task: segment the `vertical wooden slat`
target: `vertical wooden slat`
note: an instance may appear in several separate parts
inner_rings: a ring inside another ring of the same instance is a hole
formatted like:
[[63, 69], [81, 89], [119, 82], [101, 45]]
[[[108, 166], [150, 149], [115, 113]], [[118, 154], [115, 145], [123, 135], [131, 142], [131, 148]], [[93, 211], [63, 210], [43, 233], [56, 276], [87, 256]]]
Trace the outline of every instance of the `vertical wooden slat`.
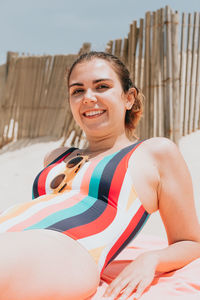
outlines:
[[15, 67], [14, 69], [15, 59], [12, 59], [11, 62], [10, 71], [8, 74], [7, 69], [7, 64], [6, 62], [5, 69], [5, 79], [6, 77], [5, 83], [5, 87], [4, 92], [1, 99], [0, 122], [1, 133], [0, 140], [0, 147], [1, 147], [5, 144], [6, 144], [9, 122], [10, 116], [9, 118], [11, 108], [10, 108], [11, 88], [13, 84], [14, 79], [14, 75]]
[[150, 93], [150, 89], [149, 85], [150, 77], [150, 59], [151, 55], [150, 46], [150, 40], [151, 42], [150, 33], [151, 16], [150, 12], [147, 12], [145, 15], [145, 39], [144, 66], [144, 79], [143, 88], [146, 99], [145, 102], [144, 118], [145, 128], [145, 138], [151, 137], [150, 136], [149, 132], [149, 128], [150, 118], [149, 113]]
[[172, 83], [172, 51], [171, 46], [172, 42], [171, 35], [171, 12], [169, 6], [166, 6], [165, 10], [166, 36], [166, 82], [165, 111], [165, 116], [164, 114], [165, 122], [165, 131], [166, 137], [170, 138], [171, 140], [173, 137], [173, 104]]
[[54, 71], [55, 72], [54, 83], [54, 95], [50, 94], [54, 97], [50, 97], [51, 100], [50, 101], [51, 110], [48, 112], [50, 113], [49, 118], [49, 122], [51, 118], [52, 119], [54, 120], [54, 123], [51, 123], [50, 127], [49, 125], [49, 135], [54, 134], [52, 135], [56, 135], [57, 127], [58, 129], [59, 120], [60, 119], [56, 118], [56, 111], [59, 115], [61, 110], [62, 104], [64, 99], [61, 99], [60, 93], [63, 88], [64, 80], [64, 70], [63, 66], [65, 65], [64, 60], [65, 62], [65, 57], [60, 55], [57, 58], [57, 62], [56, 67]]
[[44, 136], [44, 126], [43, 126], [45, 114], [48, 106], [47, 100], [47, 96], [50, 78], [53, 60], [53, 57], [49, 55], [48, 55], [46, 59], [46, 62], [44, 68], [45, 68], [44, 73], [44, 80], [43, 87], [41, 93], [40, 100], [38, 104], [38, 108], [37, 121], [35, 125], [35, 129], [36, 135], [37, 136], [39, 137]]
[[188, 24], [187, 37], [187, 41], [186, 60], [186, 70], [185, 83], [184, 102], [184, 126], [183, 133], [185, 136], [188, 132], [188, 127], [189, 109], [189, 100], [188, 102], [190, 91], [190, 85], [191, 67], [191, 27], [191, 19], [192, 17], [191, 12], [188, 16]]
[[39, 110], [41, 99], [41, 95], [42, 97], [43, 93], [42, 91], [45, 85], [44, 84], [45, 72], [46, 62], [48, 58], [47, 59], [47, 56], [40, 57], [42, 56], [38, 57], [37, 58], [38, 63], [37, 65], [35, 83], [35, 89], [33, 101], [32, 106], [32, 115], [30, 121], [29, 129], [30, 133], [30, 137], [33, 138], [37, 137], [38, 135], [37, 123], [39, 123], [39, 115], [40, 117]]
[[135, 20], [130, 26], [130, 30], [128, 40], [129, 38], [128, 47], [128, 65], [130, 73], [130, 76], [134, 83], [135, 79], [135, 69], [136, 55], [137, 37], [137, 23]]
[[19, 107], [19, 111], [18, 120], [19, 124], [18, 137], [23, 138], [24, 138], [28, 137], [27, 118], [27, 110], [32, 100], [32, 84], [30, 84], [32, 81], [32, 74], [34, 73], [29, 73], [29, 70], [32, 70], [32, 62], [33, 64], [32, 58], [23, 56], [21, 61], [20, 80], [19, 90], [18, 88], [16, 92], [17, 100], [17, 106]]
[[106, 52], [112, 54], [113, 52], [113, 41], [112, 40], [108, 42], [105, 50]]
[[122, 60], [125, 65], [129, 64], [128, 63], [128, 38], [125, 38], [123, 43], [122, 56]]
[[132, 45], [131, 49], [132, 47], [131, 63], [131, 80], [132, 78], [133, 82], [135, 82], [135, 78], [136, 64], [136, 55], [137, 39], [138, 35], [137, 26], [137, 22], [135, 21], [133, 22], [132, 33]]
[[194, 116], [195, 100], [195, 94], [196, 76], [197, 57], [196, 53], [197, 47], [197, 29], [198, 24], [197, 13], [194, 13], [193, 26], [192, 46], [192, 55], [191, 68], [190, 87], [190, 95], [188, 101], [189, 99], [189, 114], [188, 129], [188, 133], [190, 133], [194, 130], [193, 125]]
[[[28, 130], [26, 122], [27, 120], [27, 109], [30, 105], [31, 100], [32, 96], [32, 92], [30, 82], [32, 78], [29, 77], [29, 70], [32, 69], [32, 59], [29, 58], [31, 57], [24, 57], [23, 60], [23, 68], [20, 73], [21, 87], [22, 88], [17, 89], [16, 93], [19, 103], [19, 110], [20, 116], [19, 114], [20, 124], [20, 134], [21, 138], [25, 138], [28, 136], [27, 132]], [[27, 99], [27, 101], [26, 102], [23, 100]]]
[[[60, 99], [60, 105], [59, 114], [58, 112], [59, 117], [57, 120], [57, 127], [56, 131], [59, 132], [60, 132], [61, 136], [62, 136], [64, 128], [64, 124], [63, 122], [65, 118], [67, 111], [71, 116], [71, 112], [68, 99], [66, 82], [64, 80], [64, 75], [62, 67], [61, 68], [60, 79], [61, 85], [59, 97]], [[71, 56], [67, 55], [68, 56], [64, 56], [64, 61], [65, 69], [67, 66], [70, 67], [75, 58], [75, 56]]]
[[6, 64], [0, 66], [0, 148], [3, 144], [4, 126], [5, 121], [4, 116], [5, 118], [4, 111], [4, 106], [3, 104], [5, 96], [5, 92], [6, 78]]
[[23, 138], [25, 137], [25, 133], [27, 128], [24, 128], [26, 115], [26, 110], [25, 112], [26, 107], [24, 107], [24, 99], [28, 99], [27, 100], [26, 104], [27, 106], [30, 98], [30, 94], [27, 91], [27, 84], [28, 86], [27, 79], [27, 70], [28, 66], [26, 57], [23, 56], [19, 58], [18, 63], [18, 69], [16, 75], [17, 77], [18, 75], [19, 80], [18, 84], [15, 89], [15, 102], [17, 114], [16, 115], [16, 120], [18, 125], [17, 138], [18, 139]]
[[29, 91], [27, 91], [31, 94], [30, 101], [29, 105], [26, 110], [27, 120], [26, 119], [27, 125], [27, 132], [26, 136], [32, 138], [34, 137], [35, 126], [34, 122], [35, 118], [35, 113], [38, 99], [39, 95], [41, 80], [41, 74], [42, 70], [41, 65], [41, 61], [40, 57], [30, 57], [32, 64], [31, 70], [28, 70], [28, 75], [30, 79], [29, 84]]
[[[57, 117], [56, 116], [56, 112], [58, 113], [60, 109], [60, 90], [62, 86], [64, 74], [61, 76], [62, 71], [64, 71], [64, 59], [63, 55], [56, 55], [55, 60], [55, 64], [53, 70], [52, 69], [53, 75], [53, 84], [54, 88], [49, 95], [48, 100], [49, 109], [50, 108], [48, 112], [47, 117], [48, 128], [46, 128], [48, 135], [50, 136], [55, 134], [58, 121]], [[49, 121], [53, 119], [53, 122]]]
[[6, 73], [7, 65], [6, 64], [0, 65], [0, 108], [4, 97], [5, 90], [6, 80], [7, 75]]
[[42, 90], [44, 86], [44, 80], [45, 66], [47, 58], [48, 57], [44, 56], [42, 57], [38, 57], [38, 65], [36, 78], [36, 82], [37, 88], [35, 91], [33, 103], [32, 112], [32, 117], [30, 123], [30, 129], [29, 127], [31, 137], [34, 138], [38, 136], [37, 126], [39, 121], [39, 108], [41, 99], [42, 91]]
[[185, 100], [184, 102], [185, 89], [185, 85], [186, 67], [186, 59], [185, 46], [184, 48], [185, 43], [185, 39], [186, 23], [186, 15], [184, 12], [182, 15], [181, 35], [181, 40], [180, 59], [180, 70], [179, 74], [180, 80], [179, 89], [180, 107], [180, 134], [181, 136], [184, 135], [184, 108]]
[[[136, 86], [141, 90], [142, 90], [143, 84], [143, 69], [144, 65], [143, 52], [144, 32], [144, 20], [140, 18], [140, 22], [138, 36], [138, 41], [139, 45], [137, 61], [137, 77]], [[144, 118], [141, 118], [140, 122], [137, 129], [137, 134], [140, 138], [144, 138], [145, 136], [144, 130], [145, 130], [144, 122]]]
[[24, 81], [24, 97], [22, 97], [22, 105], [24, 113], [23, 114], [23, 125], [22, 123], [23, 131], [23, 138], [27, 138], [30, 137], [30, 127], [33, 109], [34, 101], [34, 97], [35, 93], [38, 88], [37, 81], [37, 75], [38, 57], [32, 56], [30, 56], [25, 58], [26, 68], [26, 77]]
[[164, 77], [164, 31], [164, 9], [160, 9], [159, 11], [158, 18], [158, 84], [157, 95], [158, 103], [157, 101], [158, 107], [158, 128], [157, 135], [160, 136], [164, 136], [164, 104], [165, 100]]
[[15, 110], [15, 117], [17, 124], [18, 129], [17, 130], [17, 139], [18, 139], [22, 138], [21, 134], [22, 130], [21, 113], [20, 98], [18, 94], [19, 94], [19, 88], [22, 89], [22, 82], [23, 78], [21, 78], [23, 75], [24, 74], [23, 69], [23, 57], [19, 57], [16, 63], [16, 66], [15, 75], [18, 79], [18, 83], [15, 88], [14, 91]]
[[144, 20], [142, 19], [140, 19], [140, 24], [138, 37], [139, 41], [139, 50], [138, 59], [137, 76], [137, 81], [136, 83], [137, 87], [141, 89], [142, 87], [142, 75], [143, 59], [143, 38], [144, 24]]
[[[67, 86], [64, 87], [66, 87], [65, 90], [66, 107], [65, 112], [65, 122], [63, 130], [63, 134], [66, 136], [67, 134], [69, 137], [70, 133], [69, 127], [72, 121], [71, 122], [72, 118], [72, 115], [68, 99], [67, 88]], [[67, 65], [66, 63], [65, 69], [68, 70], [70, 69], [70, 67], [75, 59], [77, 57], [74, 55], [69, 55], [68, 58]]]
[[15, 57], [15, 58], [18, 57], [19, 53], [18, 52], [8, 51], [7, 54], [6, 69], [6, 76], [7, 76], [9, 71], [10, 65], [11, 60]]
[[60, 57], [57, 55], [53, 57], [53, 62], [51, 68], [47, 91], [45, 99], [45, 103], [43, 105], [43, 116], [42, 129], [41, 136], [48, 135], [46, 136], [51, 135], [51, 130], [55, 123], [55, 119], [52, 112], [52, 109], [54, 109], [53, 104], [52, 106], [53, 99], [57, 100], [56, 97], [57, 96], [56, 93], [57, 91], [56, 86], [57, 66], [59, 63]]
[[177, 145], [180, 137], [180, 114], [179, 87], [179, 51], [178, 47], [179, 47], [178, 43], [179, 43], [178, 37], [179, 33], [178, 31], [179, 21], [179, 17], [178, 12], [176, 12], [172, 14], [172, 75], [173, 103], [173, 140]]
[[151, 42], [151, 52], [150, 65], [151, 75], [149, 78], [150, 93], [149, 112], [150, 116], [149, 117], [150, 122], [149, 125], [149, 136], [151, 137], [155, 136], [155, 132], [156, 128], [155, 129], [156, 123], [156, 108], [157, 110], [156, 103], [157, 102], [155, 90], [156, 84], [156, 72], [157, 52], [156, 38], [157, 15], [155, 11], [151, 16]]
[[131, 71], [132, 61], [132, 43], [133, 45], [132, 40], [133, 24], [130, 24], [130, 30], [128, 34], [128, 67], [130, 72], [130, 76], [132, 71], [132, 69]]
[[133, 77], [134, 83], [135, 83], [137, 75], [136, 62], [137, 56], [138, 50], [137, 52], [138, 47], [138, 43], [139, 29], [137, 26], [137, 21], [135, 21], [134, 23], [133, 21], [135, 34], [134, 45], [133, 61]]
[[[13, 60], [11, 60], [10, 64], [8, 78], [10, 73], [12, 74], [11, 77], [12, 78], [11, 83], [11, 89], [9, 95], [8, 107], [9, 111], [9, 117], [8, 119], [9, 125], [7, 134], [11, 134], [11, 140], [14, 140], [17, 136], [17, 132], [18, 126], [17, 117], [19, 113], [19, 107], [18, 103], [19, 99], [17, 99], [17, 89], [19, 88], [20, 84], [19, 76], [21, 67], [20, 66], [19, 61], [20, 63], [20, 59], [16, 58], [14, 60], [14, 64], [12, 64]], [[13, 126], [11, 129], [11, 120], [13, 120], [14, 121]], [[13, 67], [13, 73], [11, 70], [11, 64]], [[13, 79], [12, 77], [13, 74]], [[7, 102], [8, 98], [6, 101]], [[11, 132], [12, 129], [12, 133]]]
[[60, 82], [60, 84], [58, 86], [58, 93], [57, 91], [58, 103], [56, 111], [55, 109], [56, 116], [56, 120], [54, 128], [54, 135], [58, 134], [59, 137], [61, 135], [62, 129], [64, 125], [64, 120], [67, 107], [67, 105], [69, 109], [69, 104], [68, 102], [67, 95], [65, 95], [66, 87], [66, 83], [64, 80], [64, 70], [63, 65], [64, 65], [66, 69], [67, 64], [69, 66], [71, 63], [71, 57], [70, 57], [66, 55], [62, 57], [61, 65], [57, 66], [59, 67], [59, 77], [58, 82]]
[[200, 110], [200, 13], [198, 13], [198, 17], [199, 21], [198, 28], [197, 36], [198, 36], [197, 53], [197, 59], [196, 76], [195, 94], [195, 105], [194, 126], [194, 130], [196, 130], [200, 128], [200, 116], [199, 118]]
[[83, 43], [81, 48], [80, 49], [78, 53], [78, 55], [82, 55], [82, 54], [90, 52], [91, 48], [91, 43], [86, 42], [84, 43]]
[[121, 56], [121, 51], [122, 43], [122, 39], [117, 39], [115, 42], [115, 48], [114, 55], [118, 57], [120, 60]]
[[153, 78], [154, 78], [153, 84], [154, 96], [153, 95], [154, 101], [154, 126], [153, 135], [158, 137], [159, 133], [160, 120], [159, 109], [159, 104], [160, 106], [159, 97], [160, 97], [159, 93], [161, 84], [161, 80], [160, 71], [161, 71], [160, 60], [161, 53], [160, 52], [160, 10], [159, 10], [155, 12], [154, 17], [154, 31], [153, 35], [154, 35], [153, 41], [155, 50], [153, 51], [155, 52], [153, 56], [154, 66], [154, 74]]
[[13, 137], [13, 131], [10, 138], [9, 136], [9, 132], [11, 131], [10, 124], [11, 126], [11, 121], [13, 118], [13, 112], [15, 111], [14, 106], [15, 108], [15, 89], [18, 85], [19, 81], [19, 79], [16, 73], [16, 71], [18, 68], [18, 58], [13, 56], [9, 63], [9, 71], [7, 77], [4, 98], [2, 103], [3, 107], [2, 111], [3, 117], [2, 115], [1, 122], [3, 123], [2, 134], [2, 145], [7, 143], [9, 140], [13, 140], [14, 136]]

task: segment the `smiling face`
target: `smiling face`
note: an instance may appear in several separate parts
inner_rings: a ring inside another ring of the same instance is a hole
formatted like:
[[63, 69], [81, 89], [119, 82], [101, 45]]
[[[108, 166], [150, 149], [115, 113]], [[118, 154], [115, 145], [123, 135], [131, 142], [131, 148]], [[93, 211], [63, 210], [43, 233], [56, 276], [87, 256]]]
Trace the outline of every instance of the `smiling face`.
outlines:
[[123, 91], [119, 78], [109, 62], [102, 59], [94, 58], [94, 59], [77, 64], [74, 68], [69, 79], [69, 99], [72, 113], [76, 121], [88, 137], [93, 136], [99, 136], [108, 135], [112, 133], [121, 134], [125, 132], [125, 115], [127, 107], [127, 97]]

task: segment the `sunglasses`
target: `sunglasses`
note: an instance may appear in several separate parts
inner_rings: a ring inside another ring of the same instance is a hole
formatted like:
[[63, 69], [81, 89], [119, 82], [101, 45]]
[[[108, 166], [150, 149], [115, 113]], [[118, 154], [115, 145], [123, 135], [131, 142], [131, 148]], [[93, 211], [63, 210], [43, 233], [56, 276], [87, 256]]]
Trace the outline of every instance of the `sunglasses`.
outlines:
[[66, 167], [63, 173], [61, 173], [58, 175], [51, 181], [50, 186], [53, 191], [53, 193], [59, 193], [67, 189], [67, 185], [75, 176], [80, 169], [84, 164], [84, 163], [88, 161], [89, 157], [86, 155], [76, 155], [78, 156], [71, 159], [66, 163]]

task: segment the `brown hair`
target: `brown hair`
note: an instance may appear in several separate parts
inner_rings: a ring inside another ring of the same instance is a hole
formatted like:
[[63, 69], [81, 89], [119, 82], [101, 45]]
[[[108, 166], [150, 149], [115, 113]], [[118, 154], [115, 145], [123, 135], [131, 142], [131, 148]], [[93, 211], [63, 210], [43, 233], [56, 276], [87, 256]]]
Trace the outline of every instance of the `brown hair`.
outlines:
[[67, 79], [68, 87], [69, 85], [69, 80], [72, 72], [75, 66], [80, 63], [87, 61], [89, 61], [96, 58], [105, 60], [109, 62], [118, 76], [122, 86], [122, 88], [125, 94], [130, 88], [135, 88], [136, 92], [135, 97], [135, 101], [131, 109], [126, 111], [125, 120], [125, 126], [127, 135], [130, 139], [135, 136], [134, 132], [143, 112], [143, 104], [144, 96], [139, 89], [135, 86], [130, 78], [130, 74], [126, 66], [115, 56], [111, 54], [105, 52], [101, 52], [91, 51], [92, 52], [85, 53], [78, 57], [72, 65], [68, 73]]

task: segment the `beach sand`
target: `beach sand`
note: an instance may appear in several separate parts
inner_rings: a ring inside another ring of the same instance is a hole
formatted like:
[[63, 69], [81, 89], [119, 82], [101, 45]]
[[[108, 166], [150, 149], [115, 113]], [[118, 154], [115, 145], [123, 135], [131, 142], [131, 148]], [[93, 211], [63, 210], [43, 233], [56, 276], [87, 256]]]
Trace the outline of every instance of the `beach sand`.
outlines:
[[[62, 141], [52, 141], [47, 138], [45, 139], [23, 140], [11, 143], [0, 150], [0, 166], [1, 170], [0, 183], [1, 194], [0, 203], [0, 210], [3, 210], [14, 204], [30, 200], [32, 197], [32, 183], [35, 177], [43, 167], [43, 159], [46, 153], [60, 146]], [[191, 174], [193, 183], [195, 203], [199, 220], [200, 220], [200, 130], [196, 132], [181, 138], [179, 142], [179, 148], [187, 164]], [[150, 218], [143, 228], [143, 232], [152, 234], [158, 236], [165, 236], [165, 230], [158, 212], [150, 216]]]

